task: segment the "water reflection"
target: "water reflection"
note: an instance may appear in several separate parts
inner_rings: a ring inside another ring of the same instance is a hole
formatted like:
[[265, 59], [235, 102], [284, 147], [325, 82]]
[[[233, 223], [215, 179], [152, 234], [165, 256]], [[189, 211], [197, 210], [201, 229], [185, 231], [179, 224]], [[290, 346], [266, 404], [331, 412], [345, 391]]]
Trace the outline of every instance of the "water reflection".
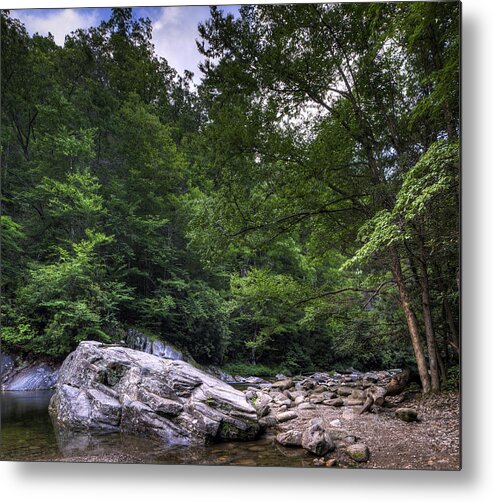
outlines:
[[94, 434], [83, 432], [69, 432], [53, 426], [47, 410], [52, 391], [39, 392], [0, 392], [1, 420], [1, 428], [0, 459], [32, 461], [46, 460], [87, 461], [106, 461], [171, 464], [243, 465], [250, 466], [308, 466], [313, 458], [303, 450], [285, 448], [275, 443], [272, 435], [267, 435], [255, 441], [242, 443], [235, 442], [201, 446], [176, 446], [164, 444], [158, 441], [116, 433], [106, 434]]

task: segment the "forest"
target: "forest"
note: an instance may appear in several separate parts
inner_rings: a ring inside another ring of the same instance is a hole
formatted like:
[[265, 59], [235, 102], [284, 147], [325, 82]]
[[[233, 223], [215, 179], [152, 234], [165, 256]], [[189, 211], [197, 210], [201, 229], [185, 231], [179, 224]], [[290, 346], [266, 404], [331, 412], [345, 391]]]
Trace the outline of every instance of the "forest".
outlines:
[[190, 71], [181, 75], [153, 49], [151, 19], [135, 17], [131, 8], [114, 8], [110, 18], [91, 28], [74, 31], [60, 47], [51, 36], [32, 35], [6, 10], [1, 14], [1, 226], [2, 350], [28, 358], [62, 361], [83, 339], [118, 343], [132, 327], [185, 351], [201, 364], [218, 366], [232, 373], [264, 376], [348, 369], [414, 368], [420, 379], [423, 393], [434, 393], [458, 386], [460, 351], [460, 4], [456, 2], [401, 2], [389, 3], [243, 5], [235, 17], [211, 6], [209, 19], [197, 27], [197, 49], [204, 56], [199, 80]]

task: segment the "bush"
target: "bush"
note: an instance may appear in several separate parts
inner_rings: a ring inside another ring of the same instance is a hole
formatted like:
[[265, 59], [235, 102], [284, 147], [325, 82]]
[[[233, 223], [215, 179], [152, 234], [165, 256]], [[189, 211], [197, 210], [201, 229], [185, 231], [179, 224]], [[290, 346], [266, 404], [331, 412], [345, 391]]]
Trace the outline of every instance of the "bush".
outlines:
[[447, 384], [446, 386], [447, 390], [452, 391], [458, 391], [460, 387], [460, 368], [457, 364], [456, 366], [453, 366], [448, 369], [447, 380]]

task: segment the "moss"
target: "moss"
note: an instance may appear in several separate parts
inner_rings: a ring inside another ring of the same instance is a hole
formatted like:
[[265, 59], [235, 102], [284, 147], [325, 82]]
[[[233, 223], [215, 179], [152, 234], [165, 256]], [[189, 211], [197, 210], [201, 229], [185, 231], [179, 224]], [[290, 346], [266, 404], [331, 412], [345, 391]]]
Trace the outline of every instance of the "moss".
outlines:
[[217, 406], [217, 402], [212, 398], [208, 398], [204, 400], [204, 403], [209, 406], [215, 408]]

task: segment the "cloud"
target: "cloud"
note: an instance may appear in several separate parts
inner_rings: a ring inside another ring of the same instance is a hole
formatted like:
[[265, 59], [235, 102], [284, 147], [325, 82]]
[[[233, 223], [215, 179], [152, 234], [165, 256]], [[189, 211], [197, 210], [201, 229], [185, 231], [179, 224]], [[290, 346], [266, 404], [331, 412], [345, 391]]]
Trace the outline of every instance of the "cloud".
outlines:
[[[209, 6], [181, 6], [177, 7], [164, 7], [158, 10], [142, 13], [152, 19], [153, 29], [153, 35], [152, 39], [155, 46], [156, 53], [167, 60], [169, 64], [181, 74], [187, 69], [193, 72], [195, 83], [199, 82], [201, 75], [198, 65], [203, 59], [196, 46], [196, 42], [199, 38], [198, 27], [199, 22], [203, 22], [209, 18]], [[237, 14], [238, 6], [220, 6], [227, 13]]]
[[[186, 6], [154, 7], [145, 8], [139, 7], [134, 8], [134, 17], [148, 17], [152, 20], [153, 32], [152, 39], [157, 55], [165, 58], [171, 66], [183, 75], [184, 70], [191, 70], [194, 74], [194, 79], [197, 84], [200, 80], [201, 74], [197, 66], [202, 59], [196, 45], [196, 40], [199, 39], [198, 24], [209, 18], [209, 6]], [[21, 20], [30, 34], [38, 33], [42, 35], [53, 34], [56, 44], [63, 45], [65, 36], [79, 28], [86, 28], [99, 25], [102, 19], [109, 16], [111, 10], [104, 8], [76, 8], [72, 9], [47, 9], [17, 10], [11, 11], [11, 15]], [[238, 5], [220, 6], [226, 13], [238, 14]]]
[[156, 11], [149, 15], [153, 23], [153, 33], [152, 40], [157, 54], [167, 60], [169, 64], [182, 75], [185, 69], [192, 71], [196, 76], [195, 81], [199, 75], [198, 65], [202, 58], [197, 49], [195, 40], [199, 38], [197, 25], [209, 17], [209, 8], [205, 6], [194, 6], [192, 7], [165, 7]]
[[11, 11], [11, 15], [21, 20], [30, 34], [38, 33], [45, 36], [51, 32], [57, 44], [63, 46], [66, 35], [79, 28], [87, 28], [99, 24], [100, 17], [95, 9], [55, 9], [45, 10], [23, 10]]

